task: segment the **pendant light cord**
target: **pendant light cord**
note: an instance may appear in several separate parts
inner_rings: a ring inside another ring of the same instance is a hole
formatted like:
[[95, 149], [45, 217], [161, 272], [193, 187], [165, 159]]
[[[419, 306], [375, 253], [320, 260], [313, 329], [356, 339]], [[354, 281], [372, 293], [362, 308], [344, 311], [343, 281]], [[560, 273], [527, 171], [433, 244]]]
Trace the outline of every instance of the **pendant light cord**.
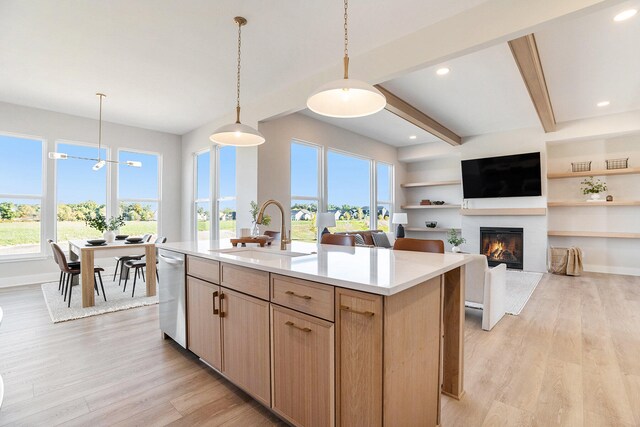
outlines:
[[106, 95], [99, 93], [95, 94], [100, 98], [99, 109], [99, 137], [98, 158], [99, 163], [101, 160], [101, 150], [102, 128], [102, 109], [103, 99]]
[[240, 20], [238, 23], [238, 40], [237, 63], [237, 101], [236, 110], [237, 116], [236, 123], [240, 123], [240, 84], [241, 62], [241, 29], [243, 24]]
[[344, 79], [348, 79], [348, 69], [349, 65], [348, 48], [348, 0], [344, 0]]

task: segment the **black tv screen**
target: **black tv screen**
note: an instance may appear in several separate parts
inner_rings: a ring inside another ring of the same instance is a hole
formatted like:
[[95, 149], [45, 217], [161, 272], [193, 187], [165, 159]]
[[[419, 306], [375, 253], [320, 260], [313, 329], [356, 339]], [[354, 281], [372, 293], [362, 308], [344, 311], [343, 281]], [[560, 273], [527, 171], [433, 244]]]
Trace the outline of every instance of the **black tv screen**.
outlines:
[[464, 199], [482, 198], [541, 196], [541, 177], [540, 152], [530, 153], [497, 157], [466, 160], [462, 160], [463, 195]]

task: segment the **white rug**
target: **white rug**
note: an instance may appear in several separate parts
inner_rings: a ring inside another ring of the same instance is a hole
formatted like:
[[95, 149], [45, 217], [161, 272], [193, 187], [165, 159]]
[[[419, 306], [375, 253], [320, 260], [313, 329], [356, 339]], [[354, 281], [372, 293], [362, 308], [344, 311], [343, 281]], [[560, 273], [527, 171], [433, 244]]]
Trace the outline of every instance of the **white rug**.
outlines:
[[506, 313], [514, 315], [519, 315], [530, 298], [543, 276], [543, 273], [525, 272], [514, 270], [507, 270], [506, 275]]
[[131, 296], [133, 281], [131, 278], [127, 285], [127, 291], [123, 293], [124, 280], [122, 286], [118, 287], [118, 282], [111, 281], [109, 275], [103, 275], [103, 279], [107, 302], [105, 302], [102, 294], [102, 290], [98, 284], [100, 291], [100, 297], [94, 291], [95, 301], [95, 306], [84, 308], [81, 305], [81, 290], [79, 286], [74, 286], [71, 301], [71, 308], [67, 307], [67, 302], [63, 301], [63, 297], [58, 290], [58, 282], [46, 283], [41, 285], [46, 304], [52, 321], [56, 323], [118, 311], [143, 306], [153, 305], [158, 303], [158, 296], [146, 297], [146, 283], [141, 280], [137, 281], [136, 285], [135, 298]]

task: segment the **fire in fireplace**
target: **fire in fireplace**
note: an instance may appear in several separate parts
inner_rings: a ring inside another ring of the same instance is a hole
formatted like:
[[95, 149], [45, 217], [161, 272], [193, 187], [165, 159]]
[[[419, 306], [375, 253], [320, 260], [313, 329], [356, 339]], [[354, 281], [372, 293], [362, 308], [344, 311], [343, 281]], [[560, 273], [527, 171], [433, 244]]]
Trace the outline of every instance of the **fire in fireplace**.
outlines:
[[480, 227], [480, 253], [487, 256], [488, 264], [494, 266], [503, 263], [507, 264], [507, 268], [523, 270], [523, 228]]

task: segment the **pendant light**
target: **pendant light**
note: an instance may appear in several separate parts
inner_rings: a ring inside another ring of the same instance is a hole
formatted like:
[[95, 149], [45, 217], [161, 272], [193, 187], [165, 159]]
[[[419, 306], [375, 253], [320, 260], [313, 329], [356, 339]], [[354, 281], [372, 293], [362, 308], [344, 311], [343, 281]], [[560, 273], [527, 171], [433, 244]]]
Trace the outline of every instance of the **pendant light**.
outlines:
[[350, 118], [361, 117], [373, 114], [383, 109], [386, 105], [386, 99], [382, 93], [370, 84], [362, 81], [349, 78], [348, 71], [349, 66], [348, 45], [348, 0], [344, 0], [344, 78], [327, 83], [316, 90], [307, 100], [307, 107], [312, 111], [321, 115], [339, 118]]
[[247, 24], [247, 20], [243, 17], [235, 17], [234, 20], [238, 27], [237, 85], [236, 119], [235, 123], [226, 125], [219, 128], [210, 136], [210, 140], [215, 143], [222, 145], [239, 146], [256, 146], [265, 142], [265, 139], [259, 131], [251, 127], [240, 122], [240, 81], [241, 59], [241, 27]]
[[74, 159], [91, 161], [96, 162], [92, 168], [95, 171], [99, 170], [105, 166], [107, 162], [119, 164], [121, 163], [133, 167], [142, 167], [142, 163], [138, 161], [129, 161], [121, 162], [113, 160], [103, 159], [101, 157], [102, 122], [102, 110], [103, 98], [107, 96], [102, 93], [96, 93], [100, 100], [99, 103], [99, 126], [98, 149], [98, 158], [91, 158], [76, 156], [71, 156], [64, 153], [50, 152], [48, 156], [50, 159], [59, 160]]

